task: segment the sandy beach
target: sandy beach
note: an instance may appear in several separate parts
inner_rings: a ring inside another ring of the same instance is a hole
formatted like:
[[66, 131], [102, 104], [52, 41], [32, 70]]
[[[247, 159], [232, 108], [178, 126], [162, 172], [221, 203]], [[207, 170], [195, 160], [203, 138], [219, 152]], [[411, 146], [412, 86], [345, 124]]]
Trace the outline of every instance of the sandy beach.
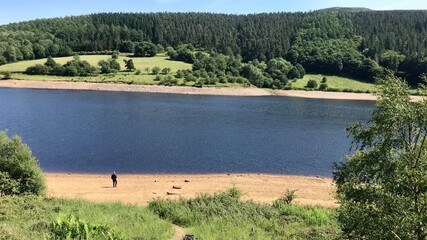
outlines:
[[[110, 175], [92, 174], [45, 173], [47, 185], [47, 192], [48, 196], [65, 198], [75, 198], [84, 199], [97, 202], [119, 202], [144, 206], [151, 200], [157, 198], [169, 199], [190, 198], [194, 197], [201, 193], [214, 193], [219, 191], [223, 191], [234, 186], [242, 190], [244, 194], [243, 200], [251, 200], [262, 203], [270, 203], [283, 195], [287, 189], [296, 190], [296, 198], [293, 203], [305, 205], [318, 205], [330, 207], [337, 207], [338, 205], [334, 197], [335, 187], [331, 178], [282, 175], [256, 174], [219, 174], [197, 175], [173, 175], [169, 174], [161, 175], [143, 174], [145, 175], [124, 175], [118, 174], [118, 187], [113, 189]], [[176, 187], [182, 189], [174, 189], [174, 185]]]
[[241, 96], [267, 96], [272, 94], [267, 90], [256, 88], [202, 88], [178, 86], [169, 86], [147, 85], [131, 85], [119, 83], [97, 83], [75, 82], [53, 81], [39, 81], [17, 80], [0, 80], [0, 87], [19, 88], [46, 89], [76, 90], [105, 91], [135, 92], [158, 93], [203, 95], [218, 95]]
[[134, 85], [107, 83], [66, 82], [56, 81], [39, 81], [17, 80], [0, 80], [0, 87], [11, 88], [53, 89], [70, 90], [112, 91], [131, 92], [163, 93], [176, 94], [209, 95], [234, 96], [283, 96], [309, 98], [328, 99], [359, 100], [374, 101], [378, 98], [373, 94], [359, 93], [333, 92], [312, 91], [292, 90], [275, 90], [255, 88], [254, 87], [246, 88], [235, 88], [229, 87], [225, 88], [215, 87], [209, 87], [201, 88], [177, 86], [140, 85]]

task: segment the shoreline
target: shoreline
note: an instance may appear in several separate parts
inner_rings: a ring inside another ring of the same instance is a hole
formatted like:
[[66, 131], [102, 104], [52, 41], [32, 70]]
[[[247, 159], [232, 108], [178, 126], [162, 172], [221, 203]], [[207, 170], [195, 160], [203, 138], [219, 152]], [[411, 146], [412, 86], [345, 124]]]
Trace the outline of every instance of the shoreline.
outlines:
[[[335, 193], [335, 186], [331, 178], [315, 176], [282, 175], [249, 173], [211, 174], [118, 174], [118, 187], [113, 189], [110, 174], [88, 174], [66, 173], [44, 173], [47, 187], [47, 193], [49, 197], [81, 199], [97, 202], [117, 202], [146, 206], [148, 202], [156, 198], [169, 199], [193, 198], [201, 194], [211, 194], [234, 187], [239, 188], [244, 194], [241, 200], [250, 200], [261, 203], [270, 203], [284, 195], [287, 189], [296, 190], [294, 203], [300, 205], [318, 205], [328, 207], [338, 207], [339, 205], [334, 197]], [[174, 186], [180, 188], [175, 190]]]
[[[315, 91], [291, 90], [276, 90], [256, 88], [252, 87], [248, 88], [230, 87], [207, 87], [201, 88], [181, 86], [138, 85], [131, 85], [120, 83], [93, 83], [79, 82], [57, 81], [43, 81], [13, 80], [0, 80], [0, 88], [25, 88], [34, 89], [57, 90], [77, 90], [100, 91], [127, 92], [158, 93], [174, 94], [195, 95], [233, 96], [277, 96], [322, 99], [347, 100], [377, 101], [377, 97], [373, 94], [363, 93], [335, 92]], [[416, 96], [416, 100], [423, 98]]]

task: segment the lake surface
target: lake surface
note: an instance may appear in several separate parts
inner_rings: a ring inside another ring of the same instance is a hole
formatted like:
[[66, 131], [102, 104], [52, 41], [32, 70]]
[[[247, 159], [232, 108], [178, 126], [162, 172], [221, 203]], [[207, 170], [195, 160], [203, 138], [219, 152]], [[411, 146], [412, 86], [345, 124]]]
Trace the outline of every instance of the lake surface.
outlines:
[[24, 142], [29, 145], [44, 171], [51, 172], [108, 173], [114, 171], [121, 173], [266, 173], [331, 176], [333, 162], [342, 160], [344, 156], [350, 154], [351, 141], [345, 130], [346, 126], [356, 121], [368, 121], [374, 106], [374, 102], [339, 100], [327, 100], [281, 97], [240, 97], [206, 96], [87, 91], [16, 89], [0, 88], [0, 130], [8, 129], [9, 135], [18, 134], [22, 136]]

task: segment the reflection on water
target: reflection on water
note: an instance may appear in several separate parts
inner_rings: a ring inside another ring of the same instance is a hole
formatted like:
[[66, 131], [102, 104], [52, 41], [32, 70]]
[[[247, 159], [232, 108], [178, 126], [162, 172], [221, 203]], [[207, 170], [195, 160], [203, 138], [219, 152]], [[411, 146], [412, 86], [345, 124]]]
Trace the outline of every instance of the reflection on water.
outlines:
[[0, 88], [0, 129], [8, 129], [10, 134], [20, 134], [38, 159], [43, 170], [53, 172], [77, 172], [104, 173], [114, 171], [121, 173], [220, 173], [239, 172], [316, 175], [330, 176], [332, 163], [349, 154], [351, 139], [348, 138], [344, 128], [354, 121], [367, 121], [374, 106], [373, 102], [307, 99], [282, 97], [245, 97], [199, 96], [139, 93], [15, 89]]

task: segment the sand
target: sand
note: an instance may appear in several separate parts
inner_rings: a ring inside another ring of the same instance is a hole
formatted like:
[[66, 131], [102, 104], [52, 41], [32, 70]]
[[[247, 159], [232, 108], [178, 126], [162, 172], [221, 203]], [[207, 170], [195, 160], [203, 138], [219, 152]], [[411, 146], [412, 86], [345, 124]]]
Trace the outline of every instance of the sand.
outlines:
[[296, 97], [311, 98], [334, 99], [357, 100], [364, 100], [373, 101], [378, 98], [373, 94], [359, 93], [329, 92], [311, 91], [285, 90], [279, 90], [263, 89], [252, 87], [247, 88], [237, 87], [207, 87], [201, 88], [177, 86], [138, 85], [134, 85], [107, 83], [66, 82], [56, 81], [40, 81], [18, 80], [0, 80], [0, 87], [15, 88], [51, 89], [74, 90], [89, 90], [110, 91], [133, 92], [161, 93], [178, 94], [207, 95], [238, 96], [281, 96]]
[[273, 92], [276, 94], [274, 95], [281, 96], [295, 97], [306, 98], [324, 99], [347, 100], [354, 100], [371, 101], [375, 101], [377, 100], [377, 96], [373, 94], [366, 93], [362, 93], [340, 92], [334, 92], [318, 91], [314, 91], [292, 90], [277, 90]]
[[[172, 174], [152, 175], [148, 174], [142, 175], [124, 175], [118, 174], [118, 187], [113, 188], [110, 175], [89, 174], [45, 173], [48, 197], [73, 198], [84, 199], [97, 202], [121, 202], [127, 204], [134, 204], [143, 206], [147, 205], [150, 200], [158, 198], [168, 199], [192, 198], [201, 193], [213, 193], [225, 190], [234, 186], [242, 190], [244, 194], [243, 200], [251, 200], [262, 203], [270, 203], [283, 195], [287, 189], [296, 190], [296, 198], [293, 203], [304, 205], [318, 205], [330, 207], [337, 207], [338, 205], [334, 197], [335, 189], [332, 179], [321, 177], [257, 174], [219, 174], [197, 175], [180, 175]], [[173, 186], [182, 188], [174, 190]]]
[[206, 95], [244, 96], [265, 96], [272, 95], [268, 90], [256, 88], [217, 88], [213, 87], [207, 88], [202, 88], [178, 86], [169, 86], [147, 85], [132, 85], [117, 83], [97, 83], [75, 82], [47, 81], [10, 80], [0, 80], [0, 87], [22, 88], [45, 89], [79, 90], [90, 90], [109, 91], [132, 92], [162, 93], [177, 94]]
[[[51, 81], [12, 80], [0, 80], [0, 88], [20, 88], [43, 89], [70, 90], [106, 91], [135, 92], [158, 93], [178, 94], [205, 95], [232, 96], [280, 96], [306, 98], [323, 99], [350, 100], [376, 101], [378, 97], [374, 94], [364, 93], [338, 92], [313, 91], [293, 90], [278, 90], [264, 89], [253, 87], [244, 88], [242, 87], [207, 87], [201, 88], [181, 86], [169, 86], [147, 85], [131, 85], [119, 83], [89, 83], [83, 82]], [[421, 96], [411, 96], [412, 101], [419, 101], [425, 98]]]

